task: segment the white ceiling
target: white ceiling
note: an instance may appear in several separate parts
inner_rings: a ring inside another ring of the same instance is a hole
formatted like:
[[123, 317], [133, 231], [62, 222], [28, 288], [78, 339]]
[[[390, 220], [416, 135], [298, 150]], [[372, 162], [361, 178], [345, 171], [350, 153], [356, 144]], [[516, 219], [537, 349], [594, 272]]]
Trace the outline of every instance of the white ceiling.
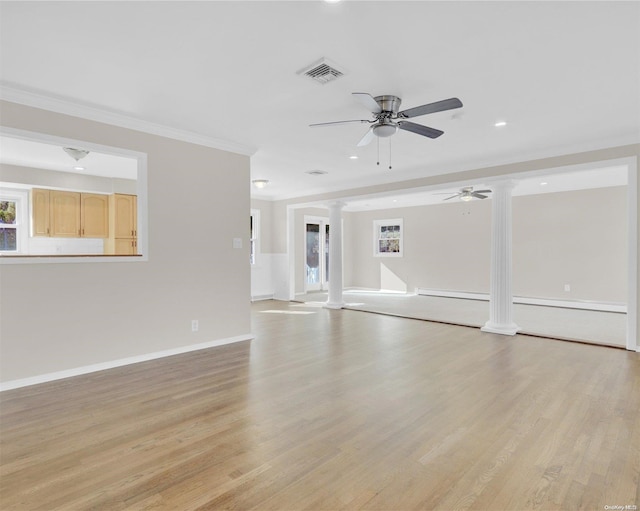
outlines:
[[[252, 194], [261, 198], [284, 198], [407, 179], [640, 141], [640, 2], [515, 2], [344, 1], [335, 5], [320, 1], [104, 2], [0, 2], [1, 79], [4, 90], [25, 91], [240, 145], [252, 151], [251, 177], [271, 180], [268, 187]], [[367, 111], [352, 99], [351, 92], [399, 95], [403, 109], [455, 96], [462, 100], [464, 108], [411, 119], [446, 132], [435, 141], [404, 131], [390, 138], [392, 171], [388, 169], [389, 139], [381, 139], [379, 167], [376, 144], [357, 149], [356, 144], [368, 127], [359, 124], [309, 129], [309, 123], [369, 117]], [[323, 56], [345, 69], [346, 76], [322, 86], [295, 73]], [[318, 168], [328, 174], [314, 177], [305, 172]], [[507, 126], [494, 128], [496, 120], [507, 120]]]
[[[66, 153], [61, 145], [22, 139], [4, 135], [0, 135], [0, 163], [11, 165], [98, 176], [137, 180], [137, 159], [108, 154], [95, 151], [90, 151], [88, 155], [78, 161]], [[78, 149], [86, 149], [83, 147], [74, 147]]]

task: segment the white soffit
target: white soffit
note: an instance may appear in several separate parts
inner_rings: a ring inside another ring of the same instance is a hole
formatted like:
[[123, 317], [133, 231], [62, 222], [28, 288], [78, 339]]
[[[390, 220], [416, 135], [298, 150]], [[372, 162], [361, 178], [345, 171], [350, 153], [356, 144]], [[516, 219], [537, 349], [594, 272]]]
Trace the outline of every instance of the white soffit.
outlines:
[[[513, 180], [517, 183], [513, 191], [513, 196], [523, 196], [622, 186], [626, 186], [628, 179], [628, 170], [625, 165], [570, 172], [558, 173]], [[452, 185], [447, 187], [385, 196], [357, 198], [346, 200], [347, 204], [345, 210], [350, 212], [444, 204], [451, 204], [460, 202], [458, 198], [454, 198], [447, 201], [445, 199], [459, 192], [460, 188], [471, 185], [461, 184], [457, 186]], [[474, 190], [492, 189], [491, 183], [473, 183]]]

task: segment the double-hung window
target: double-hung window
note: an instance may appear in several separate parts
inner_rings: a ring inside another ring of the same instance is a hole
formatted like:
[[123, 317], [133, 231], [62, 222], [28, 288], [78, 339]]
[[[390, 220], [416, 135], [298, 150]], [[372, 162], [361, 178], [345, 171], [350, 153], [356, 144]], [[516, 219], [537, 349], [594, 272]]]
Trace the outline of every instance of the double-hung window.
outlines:
[[19, 254], [25, 252], [28, 238], [28, 224], [27, 203], [28, 195], [27, 191], [23, 190], [0, 189], [0, 253], [7, 254]]

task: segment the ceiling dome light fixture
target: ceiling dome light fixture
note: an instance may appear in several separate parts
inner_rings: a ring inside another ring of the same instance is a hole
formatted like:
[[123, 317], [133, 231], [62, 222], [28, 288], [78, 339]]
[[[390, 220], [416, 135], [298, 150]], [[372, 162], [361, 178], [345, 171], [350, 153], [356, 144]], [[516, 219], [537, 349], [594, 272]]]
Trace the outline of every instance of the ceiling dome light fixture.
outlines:
[[507, 122], [505, 121], [498, 121], [493, 125], [496, 127], [502, 127], [507, 125]]
[[264, 188], [269, 184], [269, 180], [263, 179], [257, 179], [252, 181], [255, 187], [260, 189]]
[[89, 154], [89, 151], [75, 148], [68, 147], [64, 147], [63, 149], [66, 153], [77, 161], [85, 157]]

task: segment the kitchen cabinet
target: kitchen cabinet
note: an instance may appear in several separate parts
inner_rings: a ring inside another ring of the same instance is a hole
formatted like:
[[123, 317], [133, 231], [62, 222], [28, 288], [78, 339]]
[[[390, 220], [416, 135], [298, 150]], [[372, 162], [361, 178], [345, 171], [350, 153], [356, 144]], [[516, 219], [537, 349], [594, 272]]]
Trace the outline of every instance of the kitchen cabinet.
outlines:
[[32, 216], [31, 214], [32, 226], [32, 236], [50, 236], [50, 190], [40, 189], [33, 188], [31, 192]]
[[32, 211], [31, 219], [32, 223], [32, 236], [67, 237], [107, 238], [109, 234], [109, 196], [104, 194], [97, 194], [41, 189], [33, 188], [31, 193]]
[[109, 197], [109, 236], [105, 243], [105, 254], [124, 255], [137, 255], [137, 196], [125, 194], [114, 194]]
[[102, 194], [95, 194], [81, 193], [81, 237], [90, 238], [107, 238], [109, 234], [109, 196]]
[[74, 192], [50, 190], [50, 237], [80, 237], [81, 233], [81, 197], [79, 192]]

